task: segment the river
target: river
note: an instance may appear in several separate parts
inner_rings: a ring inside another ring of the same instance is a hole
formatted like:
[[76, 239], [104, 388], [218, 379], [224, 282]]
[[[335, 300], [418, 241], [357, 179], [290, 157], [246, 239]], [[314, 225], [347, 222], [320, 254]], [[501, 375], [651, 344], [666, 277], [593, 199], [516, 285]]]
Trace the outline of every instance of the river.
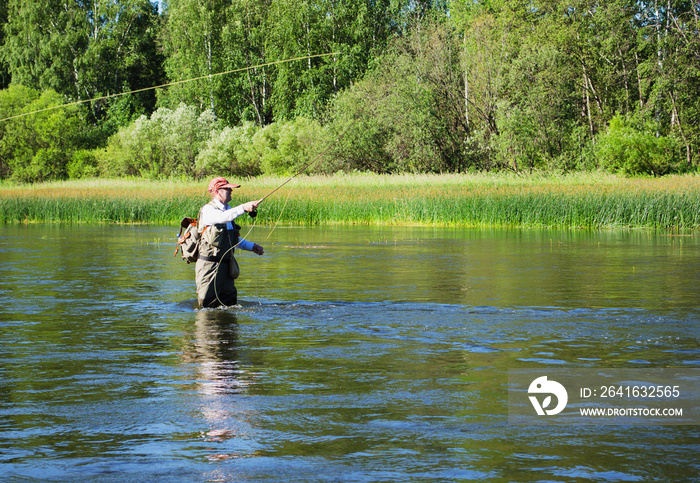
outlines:
[[238, 285], [240, 306], [222, 310], [194, 311], [194, 267], [173, 256], [176, 228], [155, 226], [5, 225], [0, 227], [0, 474], [10, 481], [693, 481], [700, 475], [700, 426], [644, 424], [511, 425], [508, 419], [508, 371], [513, 369], [670, 368], [700, 370], [700, 238], [627, 230], [601, 231], [384, 227], [243, 227], [247, 238], [266, 247], [265, 256], [236, 252], [242, 272]]

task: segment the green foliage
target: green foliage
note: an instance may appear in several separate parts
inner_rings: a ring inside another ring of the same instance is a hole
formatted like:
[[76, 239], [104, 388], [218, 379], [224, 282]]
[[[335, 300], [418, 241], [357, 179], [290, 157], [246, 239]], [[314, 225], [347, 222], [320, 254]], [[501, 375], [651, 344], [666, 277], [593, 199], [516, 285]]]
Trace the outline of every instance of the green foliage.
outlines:
[[[4, 27], [8, 19], [7, 0], [2, 0], [0, 3], [0, 46], [4, 44], [5, 34]], [[6, 61], [5, 61], [0, 54], [0, 89], [4, 89], [8, 87], [11, 79], [10, 72]]]
[[209, 109], [198, 115], [194, 107], [182, 104], [176, 109], [160, 108], [150, 117], [142, 116], [129, 126], [122, 128], [109, 140], [107, 148], [96, 153], [101, 173], [109, 175], [136, 175], [152, 178], [181, 175], [192, 176], [196, 174], [196, 158], [200, 151], [213, 134], [219, 130], [218, 123]]
[[[26, 85], [41, 90], [51, 89], [71, 100], [89, 99], [152, 86], [163, 82], [162, 56], [156, 47], [158, 17], [156, 5], [149, 0], [122, 0], [118, 2], [102, 2], [98, 0], [89, 0], [78, 2], [65, 2], [57, 0], [8, 0], [8, 21], [4, 28], [5, 42], [0, 47], [0, 57], [8, 64], [13, 83]], [[105, 120], [112, 99], [102, 99], [91, 104], [90, 121], [97, 123]], [[149, 111], [154, 108], [155, 94], [152, 90], [135, 95], [133, 101]]]
[[238, 128], [226, 128], [218, 134], [212, 137], [197, 158], [198, 174], [207, 176], [219, 173], [229, 173], [239, 176], [254, 176], [263, 173], [269, 175], [288, 175], [297, 171], [310, 162], [319, 146], [319, 141], [323, 136], [323, 130], [318, 122], [299, 117], [293, 121], [285, 121], [271, 124], [261, 129], [249, 122]]
[[96, 156], [101, 174], [109, 176], [139, 175], [149, 177], [157, 176], [160, 170], [159, 156], [154, 150], [157, 141], [151, 131], [147, 116], [141, 116], [135, 122], [128, 126], [120, 128], [116, 134], [110, 137], [107, 147], [96, 152]]
[[363, 80], [338, 97], [330, 117], [339, 125], [334, 131], [348, 131], [342, 142], [334, 151], [336, 169], [349, 170], [369, 170], [382, 173], [403, 172], [452, 172], [466, 169], [478, 160], [478, 155], [470, 157], [469, 130], [461, 91], [463, 80], [458, 67], [458, 57], [451, 33], [441, 21], [427, 22], [404, 38], [397, 40], [389, 51]]
[[319, 146], [319, 140], [323, 140], [323, 132], [319, 123], [302, 117], [297, 117], [294, 121], [277, 123], [266, 127], [253, 137], [253, 146], [257, 148], [258, 152], [262, 152], [261, 163], [263, 173], [267, 175], [290, 175], [299, 170], [313, 160], [315, 153]]
[[536, 113], [528, 109], [521, 109], [517, 107], [500, 109], [503, 114], [499, 117], [499, 135], [492, 138], [492, 144], [494, 148], [496, 163], [500, 166], [512, 168], [515, 172], [525, 169], [531, 170], [543, 166], [543, 155], [540, 144], [539, 127], [537, 121]]
[[383, 122], [371, 113], [377, 111], [377, 104], [380, 104], [382, 93], [376, 86], [381, 85], [370, 80], [375, 74], [371, 73], [368, 79], [354, 85], [335, 100], [329, 115], [332, 120], [330, 127], [335, 140], [331, 146], [330, 153], [319, 165], [318, 169], [325, 173], [363, 171], [370, 171], [380, 173], [391, 172], [391, 158], [385, 149], [386, 141], [388, 134]]
[[[431, 10], [431, 2], [416, 2], [412, 0], [382, 0], [375, 2], [360, 0], [333, 1], [283, 0], [264, 2], [252, 0], [218, 0], [207, 2], [192, 0], [170, 0], [167, 4], [164, 41], [167, 71], [171, 79], [203, 78], [197, 82], [178, 84], [160, 95], [159, 104], [170, 107], [184, 101], [201, 109], [212, 108], [229, 126], [245, 121], [254, 121], [260, 126], [301, 116], [311, 119], [319, 119], [332, 98], [362, 76], [374, 56], [385, 49], [390, 38], [408, 29], [410, 12]], [[210, 74], [247, 68], [255, 68], [210, 78]], [[336, 55], [306, 59], [301, 57], [335, 52]], [[291, 62], [268, 64], [294, 58], [302, 58]]]
[[[331, 144], [331, 150], [312, 169], [322, 172], [457, 172], [487, 170], [579, 170], [599, 167], [632, 174], [698, 170], [700, 163], [700, 19], [697, 2], [673, 1], [666, 4], [620, 0], [592, 3], [587, 0], [512, 2], [502, 0], [433, 2], [428, 0], [335, 1], [177, 0], [162, 2], [163, 15], [150, 0], [60, 2], [56, 0], [0, 0], [0, 86], [13, 85], [0, 94], [0, 108], [9, 116], [47, 104], [50, 91], [61, 95], [50, 102], [89, 101], [79, 109], [62, 109], [63, 115], [48, 111], [30, 117], [0, 123], [0, 177], [27, 180], [112, 174], [149, 176], [201, 176], [224, 172], [250, 176], [262, 173], [290, 174]], [[638, 122], [628, 126], [606, 128], [616, 113]], [[75, 151], [95, 148], [94, 159]], [[21, 84], [37, 90], [19, 92]]]
[[94, 152], [90, 150], [78, 150], [73, 153], [73, 155], [66, 167], [67, 174], [70, 179], [92, 178], [97, 176], [99, 172], [97, 164], [97, 160]]
[[[249, 121], [236, 128], [226, 127], [222, 130], [209, 109], [198, 116], [194, 107], [182, 105], [177, 110], [160, 108], [149, 118], [142, 116], [132, 124], [119, 130], [109, 141], [107, 148], [95, 152], [99, 170], [103, 175], [118, 176], [142, 176], [148, 178], [159, 178], [173, 176], [209, 176], [229, 173], [238, 176], [255, 176], [263, 173], [267, 174], [286, 175], [295, 172], [308, 163], [320, 148], [325, 133], [319, 123], [301, 117], [291, 121], [270, 124], [262, 129]], [[76, 170], [84, 167], [90, 172], [91, 162], [75, 160]]]
[[196, 156], [196, 171], [198, 176], [207, 177], [228, 173], [240, 177], [251, 177], [261, 174], [260, 159], [252, 151], [252, 139], [260, 129], [253, 123], [249, 121], [237, 127], [226, 127], [220, 132], [215, 134], [209, 139], [200, 153]]
[[53, 90], [44, 91], [40, 96], [35, 90], [19, 86], [12, 86], [8, 89], [0, 92], [0, 113], [6, 118], [12, 118], [3, 122], [0, 131], [0, 157], [4, 176], [21, 181], [29, 182], [62, 179], [67, 178], [67, 165], [73, 154], [80, 146], [81, 135], [84, 125], [79, 112], [74, 106], [63, 106], [63, 98]]
[[[225, 49], [221, 37], [226, 25], [225, 7], [229, 2], [225, 0], [216, 0], [204, 2], [196, 0], [172, 0], [167, 3], [167, 14], [165, 28], [164, 45], [166, 53], [165, 67], [169, 77], [176, 80], [204, 77], [224, 70]], [[219, 77], [211, 77], [205, 80], [179, 84], [160, 94], [159, 104], [163, 106], [174, 107], [182, 103], [193, 105], [199, 110], [209, 109], [216, 110], [217, 92], [222, 81]]]
[[275, 67], [264, 65], [271, 60], [282, 60], [270, 55], [270, 31], [276, 24], [270, 24], [268, 16], [274, 2], [262, 2], [255, 0], [226, 1], [225, 14], [226, 27], [221, 30], [221, 44], [218, 57], [223, 61], [222, 70], [241, 69], [245, 67], [254, 67], [249, 71], [240, 71], [220, 78], [219, 87], [215, 92], [216, 112], [224, 122], [233, 125], [246, 121], [254, 121], [259, 127], [269, 124], [274, 118], [273, 108], [269, 101]]
[[[22, 113], [23, 107], [28, 103], [37, 99], [39, 95], [38, 91], [22, 86], [12, 86], [8, 89], [0, 90], [0, 118], [7, 119]], [[12, 133], [15, 128], [11, 124], [10, 120], [0, 122], [0, 178], [7, 178], [12, 174], [11, 161], [14, 151], [11, 139], [7, 135], [9, 126], [9, 132]]]
[[678, 163], [677, 155], [678, 147], [672, 138], [655, 134], [651, 124], [645, 125], [643, 129], [637, 129], [623, 117], [618, 115], [611, 120], [607, 133], [599, 138], [597, 148], [597, 154], [601, 167], [609, 171], [632, 175], [646, 174], [655, 176], [666, 174], [674, 170]]

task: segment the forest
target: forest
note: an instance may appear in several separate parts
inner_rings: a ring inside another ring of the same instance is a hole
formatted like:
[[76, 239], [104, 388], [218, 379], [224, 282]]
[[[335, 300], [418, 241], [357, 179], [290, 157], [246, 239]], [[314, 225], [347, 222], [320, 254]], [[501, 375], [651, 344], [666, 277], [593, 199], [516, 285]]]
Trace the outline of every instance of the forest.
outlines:
[[289, 175], [303, 168], [316, 173], [384, 173], [551, 172], [594, 171], [647, 176], [697, 172], [700, 165], [700, 2], [677, 0], [537, 0], [517, 2], [502, 0], [173, 0], [154, 2], [147, 0], [0, 0], [0, 181], [31, 182], [95, 177], [196, 178], [223, 174], [228, 176]]

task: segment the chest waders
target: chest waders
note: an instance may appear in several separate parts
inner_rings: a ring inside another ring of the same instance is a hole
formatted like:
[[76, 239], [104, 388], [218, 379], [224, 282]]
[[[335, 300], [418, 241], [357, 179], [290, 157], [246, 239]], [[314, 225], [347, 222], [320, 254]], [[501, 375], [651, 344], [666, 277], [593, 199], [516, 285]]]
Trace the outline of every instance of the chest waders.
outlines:
[[195, 279], [197, 287], [197, 296], [200, 307], [211, 307], [235, 305], [237, 301], [237, 290], [235, 286], [235, 279], [238, 274], [238, 266], [234, 256], [234, 249], [239, 241], [241, 227], [232, 222], [233, 229], [228, 229], [226, 224], [220, 224], [207, 226], [202, 233], [199, 248], [199, 254], [195, 269]]

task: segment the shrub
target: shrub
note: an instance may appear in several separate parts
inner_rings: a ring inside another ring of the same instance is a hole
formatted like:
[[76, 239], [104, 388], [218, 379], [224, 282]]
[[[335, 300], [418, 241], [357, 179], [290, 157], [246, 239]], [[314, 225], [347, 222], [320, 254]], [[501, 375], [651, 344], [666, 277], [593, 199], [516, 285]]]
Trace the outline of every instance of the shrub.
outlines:
[[269, 125], [254, 134], [250, 148], [250, 154], [258, 159], [263, 173], [271, 175], [288, 175], [297, 171], [312, 160], [316, 154], [322, 149], [323, 131], [319, 123], [299, 116], [293, 121], [282, 121]]
[[459, 99], [463, 88], [463, 77], [458, 68], [458, 54], [448, 28], [438, 22], [432, 22], [406, 36], [397, 39], [366, 76], [338, 95], [331, 107], [330, 115], [335, 132], [348, 132], [333, 150], [335, 162], [325, 164], [327, 168], [348, 171], [370, 171], [380, 173], [409, 172], [451, 172], [466, 169], [474, 161], [466, 156], [474, 146], [468, 139], [468, 131], [463, 110], [464, 101]]
[[298, 116], [293, 122], [282, 122], [279, 127], [277, 142], [277, 149], [268, 151], [262, 161], [263, 170], [266, 174], [289, 175], [297, 171], [312, 161], [316, 153], [323, 149], [319, 142], [323, 139], [322, 128], [318, 122]]
[[244, 122], [243, 126], [227, 127], [209, 139], [195, 160], [196, 171], [199, 176], [211, 176], [222, 173], [228, 173], [238, 176], [256, 176], [261, 174], [260, 159], [252, 154], [252, 137], [260, 130], [253, 122]]
[[67, 171], [68, 177], [72, 179], [89, 178], [98, 176], [97, 160], [93, 151], [85, 150], [79, 150], [74, 152], [72, 158], [67, 165]]
[[678, 164], [676, 142], [671, 138], [664, 136], [657, 136], [653, 131], [653, 127], [647, 123], [642, 130], [634, 128], [624, 117], [617, 115], [610, 122], [608, 130], [599, 140], [597, 147], [597, 156], [601, 167], [609, 171], [632, 175], [646, 174], [661, 175], [668, 173], [677, 168]]
[[535, 113], [528, 108], [522, 109], [516, 106], [509, 107], [501, 106], [502, 113], [499, 117], [500, 135], [492, 137], [492, 143], [496, 154], [495, 158], [498, 166], [512, 168], [515, 172], [542, 166], [542, 152], [539, 142], [540, 138]]
[[366, 80], [355, 84], [335, 99], [329, 114], [331, 120], [330, 127], [334, 138], [341, 137], [339, 141], [333, 143], [329, 155], [320, 164], [318, 168], [325, 173], [361, 171], [384, 172], [391, 171], [392, 158], [385, 148], [388, 135], [382, 122], [374, 115], [373, 102], [374, 90], [372, 85]]
[[157, 152], [157, 145], [151, 123], [145, 115], [140, 117], [132, 124], [119, 129], [117, 133], [110, 137], [106, 148], [95, 152], [99, 168], [101, 173], [110, 176], [132, 176], [139, 175], [147, 177], [155, 177], [161, 170], [162, 166]]
[[211, 136], [219, 131], [218, 123], [214, 114], [211, 110], [206, 110], [199, 115], [194, 107], [181, 104], [178, 108], [173, 110], [161, 108], [156, 111], [151, 118], [152, 128], [155, 135], [164, 173], [168, 175], [194, 175], [196, 170], [196, 158], [199, 153]]
[[151, 117], [141, 116], [131, 125], [120, 128], [116, 134], [110, 137], [107, 148], [96, 152], [101, 172], [110, 175], [138, 175], [150, 178], [178, 175], [194, 176], [197, 170], [196, 161], [198, 155], [212, 136], [219, 132], [218, 123], [212, 112], [208, 110], [198, 115], [194, 107], [181, 104], [177, 109], [159, 108]]

